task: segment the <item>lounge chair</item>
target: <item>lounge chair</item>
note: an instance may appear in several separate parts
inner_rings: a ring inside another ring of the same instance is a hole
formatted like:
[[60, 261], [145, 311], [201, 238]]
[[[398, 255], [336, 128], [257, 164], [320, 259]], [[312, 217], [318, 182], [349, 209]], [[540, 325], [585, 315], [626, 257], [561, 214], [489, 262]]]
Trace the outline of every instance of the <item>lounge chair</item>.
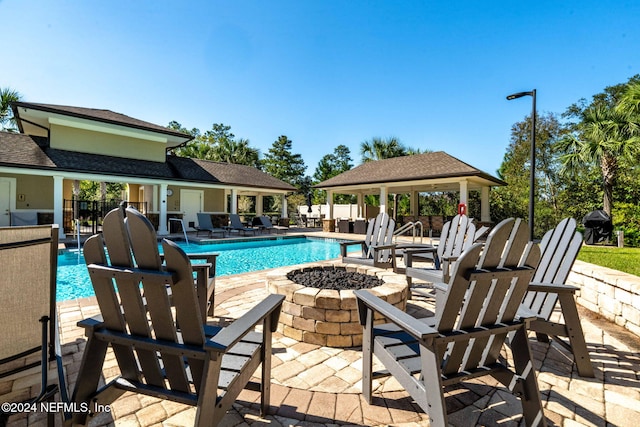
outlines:
[[[360, 322], [363, 326], [363, 393], [366, 400], [372, 405], [372, 361], [374, 355], [404, 388], [428, 415], [432, 426], [446, 426], [448, 421], [443, 388], [477, 377], [490, 375], [521, 399], [525, 424], [529, 426], [546, 425], [532, 357], [527, 336], [528, 319], [515, 320], [515, 316], [539, 258], [539, 248], [527, 244], [528, 234], [526, 227], [520, 227], [513, 233], [514, 219], [501, 222], [488, 237], [486, 245], [474, 244], [461, 255], [453, 269], [442, 310], [436, 310], [435, 317], [419, 320], [398, 309], [366, 290], [355, 291]], [[515, 334], [512, 342], [513, 362], [508, 365], [502, 362], [500, 352], [509, 333]], [[386, 318], [389, 324], [378, 325], [379, 318]]]
[[258, 230], [257, 228], [247, 227], [242, 223], [238, 214], [230, 214], [230, 230], [235, 230], [241, 232], [245, 235], [248, 233], [255, 235]]
[[266, 216], [259, 216], [257, 218], [264, 230], [268, 230], [270, 232], [275, 231], [277, 235], [280, 230], [284, 233], [289, 229], [288, 227], [284, 226], [277, 225], [273, 225], [273, 224], [270, 219]]
[[[452, 220], [446, 223], [442, 229], [440, 242], [437, 246], [429, 245], [418, 245], [414, 244], [398, 245], [403, 251], [406, 269], [405, 273], [410, 287], [414, 278], [434, 283], [448, 282], [451, 267], [464, 250], [468, 248], [481, 236], [476, 233], [476, 228], [472, 221], [465, 215], [456, 215]], [[433, 268], [419, 268], [413, 265], [417, 261], [433, 261]]]
[[[560, 222], [556, 228], [549, 231], [545, 234], [540, 244], [542, 257], [520, 309], [520, 314], [526, 316], [533, 314], [538, 318], [531, 323], [531, 330], [535, 331], [540, 341], [548, 341], [548, 336], [552, 336], [558, 343], [572, 352], [579, 375], [585, 377], [595, 377], [577, 310], [574, 295], [578, 288], [566, 285], [566, 281], [580, 249], [582, 245], [582, 236], [576, 229], [576, 221], [571, 218], [566, 218]], [[550, 321], [551, 316], [559, 300], [564, 323]], [[567, 337], [567, 341], [559, 337]]]
[[[261, 365], [261, 414], [265, 414], [269, 406], [271, 355], [271, 334], [276, 328], [284, 295], [271, 295], [227, 327], [204, 326], [200, 310], [194, 309], [198, 305], [189, 258], [176, 244], [166, 239], [162, 241], [166, 267], [161, 262], [154, 228], [144, 216], [133, 210], [126, 210], [126, 223], [121, 208], [106, 215], [103, 228], [104, 242], [101, 235], [92, 236], [85, 243], [84, 252], [101, 315], [80, 321], [78, 325], [86, 330], [87, 340], [72, 399], [78, 409], [88, 404], [90, 410], [112, 402], [125, 392], [129, 391], [196, 406], [195, 426], [216, 426]], [[112, 348], [121, 374], [103, 387], [99, 387], [108, 346]], [[73, 424], [85, 424], [89, 413], [75, 412]]]
[[[392, 243], [395, 221], [387, 214], [381, 211], [375, 219], [370, 219], [364, 241], [352, 241], [340, 242], [342, 262], [369, 265], [382, 268], [396, 268], [395, 255], [395, 249], [396, 245]], [[347, 248], [353, 245], [360, 245], [362, 253], [361, 257], [347, 256]]]
[[198, 225], [195, 227], [197, 231], [195, 236], [198, 236], [200, 232], [208, 232], [208, 237], [212, 237], [215, 234], [221, 234], [224, 238], [226, 234], [226, 230], [223, 228], [213, 226], [210, 214], [202, 213], [197, 213]]
[[[0, 377], [12, 376], [14, 385], [24, 383], [25, 387], [4, 395], [10, 402], [16, 402], [37, 404], [48, 401], [67, 402], [67, 397], [59, 343], [56, 310], [56, 275], [58, 248], [58, 225], [7, 227], [0, 228], [0, 324], [2, 328], [0, 335]], [[36, 396], [30, 395], [31, 388], [36, 389], [37, 383], [32, 383], [30, 377], [34, 376], [34, 368], [39, 368], [41, 373], [40, 389]], [[10, 413], [3, 405], [0, 411], [0, 425], [5, 426]], [[50, 361], [55, 361], [57, 365], [57, 378], [50, 378]], [[48, 417], [48, 425], [54, 426], [54, 412], [49, 412]], [[58, 392], [60, 397], [54, 398]], [[8, 403], [6, 399], [1, 403]]]

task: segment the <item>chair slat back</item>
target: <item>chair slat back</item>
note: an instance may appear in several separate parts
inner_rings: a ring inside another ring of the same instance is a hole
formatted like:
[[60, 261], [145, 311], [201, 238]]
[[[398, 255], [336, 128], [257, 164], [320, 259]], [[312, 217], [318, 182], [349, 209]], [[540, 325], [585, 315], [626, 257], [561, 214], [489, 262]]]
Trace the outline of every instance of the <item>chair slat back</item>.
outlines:
[[55, 302], [58, 230], [57, 226], [39, 226], [0, 227], [0, 308], [0, 324], [4, 326], [0, 338], [0, 362], [6, 358], [39, 348], [42, 344], [42, 327], [39, 319], [44, 316], [51, 318], [51, 323], [55, 326]]
[[[128, 208], [125, 213], [122, 209], [116, 209], [106, 214], [103, 225], [104, 244], [99, 235], [93, 236], [85, 243], [85, 257], [106, 328], [117, 332], [148, 341], [157, 341], [157, 348], [161, 349], [169, 343], [197, 345], [201, 347], [204, 342], [204, 334], [194, 286], [192, 269], [189, 260], [182, 250], [170, 241], [162, 241], [167, 267], [162, 267], [155, 230], [150, 222], [140, 213]], [[124, 378], [134, 381], [142, 381], [155, 387], [168, 387], [174, 391], [191, 392], [188, 379], [193, 378], [197, 389], [201, 375], [191, 375], [202, 373], [203, 360], [187, 359], [187, 365], [182, 357], [174, 354], [138, 347], [133, 344], [114, 343], [112, 347]]]
[[209, 229], [214, 229], [210, 214], [200, 212], [198, 213], [197, 214], [198, 224], [199, 228], [206, 230]]
[[[569, 274], [582, 245], [582, 235], [576, 230], [577, 226], [576, 221], [572, 218], [565, 218], [553, 229], [548, 231], [541, 240], [540, 247], [542, 253], [540, 262], [532, 280], [537, 283], [565, 284]], [[522, 304], [532, 312], [548, 320], [556, 304], [558, 297], [558, 293], [537, 292], [531, 291], [526, 294]]]
[[[539, 250], [535, 246], [527, 244], [528, 238], [527, 227], [523, 222], [509, 219], [497, 225], [488, 237], [485, 245], [474, 244], [462, 254], [455, 265], [445, 297], [443, 309], [436, 313], [436, 327], [443, 335], [450, 335], [456, 331], [467, 332], [481, 328], [489, 328], [499, 323], [512, 321], [534, 273], [539, 257]], [[447, 343], [444, 339], [440, 349], [443, 360], [443, 374], [449, 374], [471, 369], [497, 360], [500, 349], [506, 337], [506, 332], [495, 335], [490, 334], [467, 341], [463, 340]], [[535, 264], [524, 266], [525, 262]]]
[[[375, 218], [370, 220], [365, 238], [365, 243], [366, 253], [362, 255], [368, 258], [373, 258], [374, 254], [373, 246], [388, 245], [392, 244], [393, 237], [393, 233], [395, 229], [395, 222], [388, 214], [381, 212]], [[383, 262], [388, 262], [391, 257], [391, 251], [389, 250], [378, 251], [379, 259], [376, 261]]]
[[456, 215], [453, 219], [445, 224], [442, 229], [441, 238], [437, 250], [437, 254], [440, 259], [448, 257], [458, 257], [462, 252], [473, 244], [476, 228], [472, 221], [465, 215]]

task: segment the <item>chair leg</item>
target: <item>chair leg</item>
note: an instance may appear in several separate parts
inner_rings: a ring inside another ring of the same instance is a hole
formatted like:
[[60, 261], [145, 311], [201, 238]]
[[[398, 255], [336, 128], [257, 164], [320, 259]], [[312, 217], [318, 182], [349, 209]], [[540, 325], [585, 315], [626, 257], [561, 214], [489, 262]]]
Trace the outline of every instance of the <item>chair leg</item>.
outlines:
[[373, 348], [373, 318], [374, 314], [372, 310], [367, 309], [366, 314], [366, 322], [363, 329], [363, 335], [362, 350], [363, 358], [362, 381], [362, 386], [363, 394], [367, 402], [370, 404], [372, 403], [372, 379], [373, 371], [372, 373], [373, 366], [372, 362]]
[[[92, 395], [96, 393], [102, 372], [103, 365], [106, 354], [108, 343], [95, 339], [90, 335], [87, 341], [80, 368], [78, 374], [71, 401], [78, 404], [89, 403]], [[88, 413], [79, 413], [77, 411], [67, 423], [74, 425], [86, 425]]]
[[594, 377], [594, 373], [593, 368], [587, 348], [574, 297], [572, 293], [559, 293], [559, 299], [571, 348], [579, 375], [583, 377]]
[[269, 316], [264, 320], [263, 330], [262, 355], [262, 361], [261, 406], [260, 412], [262, 417], [266, 416], [268, 412], [270, 404], [271, 380], [272, 344], [271, 327], [271, 317]]
[[546, 426], [546, 420], [543, 413], [542, 404], [535, 374], [535, 370], [527, 336], [527, 329], [521, 328], [515, 332], [511, 346], [513, 355], [516, 374], [520, 377], [519, 384], [521, 385], [523, 393], [521, 397], [521, 402], [523, 409], [524, 422], [528, 426]]

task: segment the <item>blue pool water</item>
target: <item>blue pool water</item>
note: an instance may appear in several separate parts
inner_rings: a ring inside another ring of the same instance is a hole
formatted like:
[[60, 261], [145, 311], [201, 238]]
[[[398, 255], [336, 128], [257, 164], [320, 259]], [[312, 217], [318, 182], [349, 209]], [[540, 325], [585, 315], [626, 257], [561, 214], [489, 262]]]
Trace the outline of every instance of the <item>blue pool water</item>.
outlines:
[[[271, 239], [236, 242], [229, 242], [203, 245], [199, 244], [186, 244], [182, 242], [176, 242], [188, 253], [214, 252], [219, 253], [216, 264], [216, 275], [221, 276], [248, 272], [296, 264], [332, 259], [338, 257], [340, 253], [339, 244], [336, 239], [290, 238]], [[57, 284], [57, 301], [63, 301], [78, 298], [93, 296], [93, 290], [83, 257], [75, 251], [66, 251], [58, 257]]]

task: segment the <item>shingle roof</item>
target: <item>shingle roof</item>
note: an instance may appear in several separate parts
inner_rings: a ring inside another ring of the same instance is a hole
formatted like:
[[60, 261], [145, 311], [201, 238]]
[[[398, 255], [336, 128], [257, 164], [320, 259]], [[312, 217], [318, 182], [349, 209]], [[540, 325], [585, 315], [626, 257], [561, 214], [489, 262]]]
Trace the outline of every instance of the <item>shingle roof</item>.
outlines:
[[94, 173], [134, 178], [145, 178], [216, 184], [234, 185], [277, 190], [296, 191], [294, 187], [259, 170], [248, 166], [215, 162], [171, 156], [167, 156], [167, 162], [157, 162], [83, 153], [54, 149], [47, 146], [46, 139], [17, 133], [0, 132], [0, 166], [5, 166], [84, 173]]
[[328, 188], [349, 185], [354, 185], [397, 182], [456, 177], [477, 176], [494, 182], [498, 185], [504, 185], [504, 182], [444, 152], [440, 151], [367, 162], [341, 174], [315, 185], [316, 188]]
[[[36, 103], [16, 102], [12, 104], [17, 107], [23, 107], [47, 112], [63, 114], [69, 116], [93, 120], [105, 123], [120, 125], [144, 130], [148, 130], [190, 139], [193, 138], [191, 136], [165, 127], [131, 117], [105, 109], [97, 109], [69, 106]], [[19, 110], [16, 116], [19, 117]]]

